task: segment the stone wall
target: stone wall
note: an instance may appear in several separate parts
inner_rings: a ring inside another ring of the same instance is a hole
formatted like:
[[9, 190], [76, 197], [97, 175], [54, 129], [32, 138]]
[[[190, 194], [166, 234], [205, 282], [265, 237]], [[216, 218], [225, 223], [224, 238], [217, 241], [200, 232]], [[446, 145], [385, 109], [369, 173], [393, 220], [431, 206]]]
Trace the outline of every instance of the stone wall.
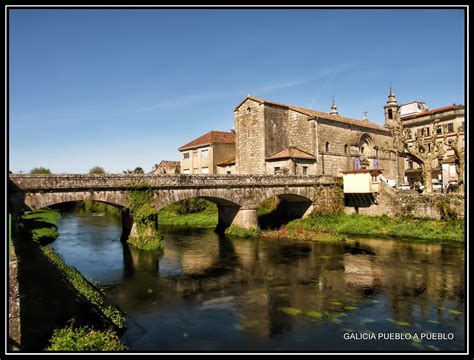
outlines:
[[175, 188], [198, 187], [202, 188], [219, 186], [227, 188], [238, 187], [305, 186], [313, 186], [323, 184], [334, 184], [335, 178], [328, 177], [287, 176], [243, 175], [239, 174], [227, 175], [202, 175], [198, 176], [186, 175], [150, 175], [112, 174], [98, 175], [69, 174], [65, 175], [9, 175], [12, 187], [24, 191], [28, 190], [43, 191], [59, 191], [60, 189], [73, 190], [85, 190], [96, 191], [102, 189], [113, 190], [130, 189], [134, 186], [143, 185], [147, 185], [153, 188]]
[[265, 131], [264, 116], [264, 105], [251, 100], [247, 100], [234, 112], [234, 116], [236, 135], [236, 160], [237, 172], [240, 174], [263, 174], [265, 170], [265, 138], [263, 135]]
[[[317, 175], [341, 176], [340, 170], [354, 170], [355, 160], [355, 156], [359, 151], [360, 140], [363, 136], [370, 137], [373, 147], [367, 155], [372, 167], [373, 167], [373, 159], [376, 158], [378, 162], [378, 168], [383, 169], [384, 176], [388, 179], [396, 179], [397, 175], [397, 165], [396, 158], [381, 149], [391, 138], [390, 132], [381, 130], [361, 127], [349, 124], [332, 122], [328, 120], [318, 119], [317, 131], [318, 133], [318, 161], [319, 163]], [[328, 142], [328, 150], [326, 147]]]
[[[424, 217], [436, 219], [440, 219], [447, 216], [455, 216], [459, 218], [464, 218], [465, 214], [465, 197], [463, 193], [437, 194], [438, 193], [428, 194], [408, 193], [396, 190], [381, 182], [380, 191], [376, 198], [376, 204], [366, 207], [360, 207], [358, 210], [359, 214], [370, 216], [380, 216], [385, 215], [396, 218], [401, 217], [408, 217], [419, 218]], [[356, 209], [352, 207], [345, 207], [346, 213], [355, 213]]]
[[[391, 135], [388, 130], [374, 127], [372, 123], [364, 126], [320, 118], [314, 121], [310, 120], [310, 116], [303, 114], [284, 105], [268, 103], [260, 103], [251, 99], [247, 100], [235, 110], [236, 148], [237, 154], [236, 158], [237, 170], [239, 174], [273, 174], [273, 168], [278, 165], [265, 166], [265, 160], [269, 155], [287, 148], [293, 146], [316, 156], [318, 161], [309, 167], [309, 173], [318, 175], [341, 176], [341, 171], [354, 169], [355, 159], [363, 143], [360, 139], [369, 139], [370, 146], [365, 146], [367, 156], [371, 164], [370, 168], [377, 167], [383, 169], [384, 178], [397, 180], [397, 158], [382, 150], [391, 139]], [[329, 143], [329, 149], [326, 149], [326, 143]], [[374, 158], [378, 164], [374, 164]]]
[[289, 111], [288, 108], [284, 108], [279, 106], [269, 105], [264, 105], [264, 119], [260, 120], [264, 122], [264, 131], [261, 135], [265, 140], [265, 150], [264, 159], [270, 155], [276, 152], [286, 148], [289, 146], [289, 128], [288, 115]]

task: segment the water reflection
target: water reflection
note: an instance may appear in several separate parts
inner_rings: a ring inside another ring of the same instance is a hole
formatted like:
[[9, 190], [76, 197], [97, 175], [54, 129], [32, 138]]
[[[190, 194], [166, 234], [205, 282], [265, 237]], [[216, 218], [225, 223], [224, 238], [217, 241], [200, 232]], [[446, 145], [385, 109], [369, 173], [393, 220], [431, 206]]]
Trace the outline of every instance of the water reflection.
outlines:
[[[104, 284], [114, 284], [107, 289], [108, 295], [125, 309], [129, 318], [129, 328], [122, 338], [132, 349], [141, 350], [315, 350], [407, 350], [411, 351], [462, 350], [464, 342], [464, 252], [461, 247], [433, 244], [404, 243], [386, 240], [357, 239], [334, 243], [322, 243], [232, 238], [205, 230], [182, 230], [164, 227], [166, 246], [164, 252], [145, 252], [120, 244], [119, 235], [114, 239], [88, 240], [85, 234], [79, 244], [65, 238], [78, 236], [71, 231], [63, 232], [60, 224], [61, 237], [54, 244], [69, 263], [83, 271], [88, 269], [91, 278]], [[348, 341], [343, 338], [343, 332], [452, 332], [455, 338], [450, 341]], [[82, 234], [96, 231], [91, 219], [72, 218], [71, 223], [80, 222], [83, 227], [77, 227]], [[101, 252], [104, 271], [92, 266], [95, 252]], [[83, 256], [75, 256], [79, 247]], [[69, 231], [72, 227], [64, 223], [64, 228]], [[110, 237], [118, 235], [111, 230]]]

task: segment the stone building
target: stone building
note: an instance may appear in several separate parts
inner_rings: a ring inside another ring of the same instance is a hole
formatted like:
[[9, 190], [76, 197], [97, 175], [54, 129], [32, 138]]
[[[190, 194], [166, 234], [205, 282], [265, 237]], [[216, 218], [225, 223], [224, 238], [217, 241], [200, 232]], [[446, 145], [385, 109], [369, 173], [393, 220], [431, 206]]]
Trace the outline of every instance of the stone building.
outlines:
[[[392, 102], [390, 107], [394, 115], [398, 113], [399, 119], [404, 127], [411, 130], [411, 144], [415, 141], [415, 133], [422, 134], [430, 148], [431, 145], [431, 138], [435, 131], [438, 144], [455, 138], [456, 134], [459, 134], [459, 141], [464, 142], [465, 119], [464, 106], [454, 104], [450, 106], [429, 110], [425, 103], [416, 101], [406, 104], [398, 105], [395, 96], [391, 90]], [[442, 182], [445, 187], [450, 183], [454, 183], [458, 182], [458, 176], [453, 151], [449, 146], [443, 145], [447, 151], [443, 156], [433, 161], [432, 165], [434, 169], [432, 173], [433, 179], [440, 183]], [[421, 181], [421, 169], [419, 165], [407, 159], [403, 159], [401, 165], [403, 177], [402, 182], [407, 184], [411, 184], [416, 181]], [[388, 118], [387, 112], [385, 117]]]
[[180, 170], [181, 174], [218, 174], [218, 164], [235, 157], [235, 134], [233, 131], [229, 132], [217, 131], [210, 131], [202, 136], [182, 146], [178, 150], [180, 153]]
[[155, 164], [154, 168], [151, 172], [147, 173], [151, 175], [168, 174], [179, 174], [180, 165], [180, 161], [170, 161], [162, 160], [159, 164]]
[[268, 174], [282, 173], [299, 175], [342, 176], [341, 171], [363, 169], [381, 169], [385, 178], [397, 180], [397, 157], [381, 149], [391, 138], [391, 133], [387, 128], [373, 123], [366, 119], [360, 120], [345, 117], [340, 115], [334, 102], [329, 113], [313, 110], [248, 96], [234, 109], [234, 116], [236, 136], [236, 169], [239, 174]]

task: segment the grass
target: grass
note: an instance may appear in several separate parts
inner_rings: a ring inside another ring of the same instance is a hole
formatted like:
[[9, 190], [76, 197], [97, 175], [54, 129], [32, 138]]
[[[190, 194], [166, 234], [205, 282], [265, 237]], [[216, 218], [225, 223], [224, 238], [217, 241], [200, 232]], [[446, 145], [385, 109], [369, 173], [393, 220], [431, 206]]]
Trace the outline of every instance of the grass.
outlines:
[[339, 214], [337, 215], [324, 215], [303, 219], [295, 220], [286, 225], [288, 234], [295, 236], [300, 233], [305, 234], [310, 233], [323, 234], [321, 233], [356, 235], [371, 235], [381, 237], [389, 237], [408, 238], [435, 241], [449, 241], [460, 242], [464, 241], [464, 219], [450, 220], [416, 219], [393, 219], [387, 216], [372, 217], [355, 214]]
[[252, 227], [252, 228], [247, 229], [236, 226], [231, 226], [225, 230], [225, 234], [233, 236], [237, 236], [239, 237], [246, 238], [255, 237], [259, 235], [261, 231], [259, 228]]
[[49, 208], [45, 208], [37, 210], [24, 214], [22, 217], [23, 220], [32, 221], [48, 224], [53, 225], [55, 225], [60, 217], [60, 213]]
[[127, 349], [114, 332], [110, 330], [104, 331], [98, 331], [87, 327], [71, 328], [67, 328], [59, 329], [54, 330], [53, 335], [50, 341], [51, 345], [46, 348], [47, 351], [123, 351]]
[[59, 212], [48, 208], [44, 208], [42, 209], [36, 210], [23, 215], [21, 219], [22, 224], [24, 231], [29, 232], [33, 240], [43, 244], [50, 242], [56, 239], [58, 235], [56, 224], [61, 215]]
[[51, 248], [47, 247], [41, 247], [41, 250], [50, 261], [52, 263], [61, 271], [65, 278], [77, 292], [81, 296], [85, 298], [99, 310], [103, 315], [106, 318], [114, 324], [120, 330], [125, 329], [126, 325], [126, 322], [124, 313], [114, 306], [113, 306], [107, 302], [104, 294], [90, 282], [76, 269], [66, 264], [60, 255]]
[[158, 222], [162, 225], [173, 225], [186, 226], [198, 228], [213, 228], [217, 226], [218, 220], [218, 210], [216, 205], [210, 202], [207, 202], [205, 209], [199, 212], [187, 213], [180, 213], [181, 209], [180, 204], [177, 203], [170, 205], [159, 211]]

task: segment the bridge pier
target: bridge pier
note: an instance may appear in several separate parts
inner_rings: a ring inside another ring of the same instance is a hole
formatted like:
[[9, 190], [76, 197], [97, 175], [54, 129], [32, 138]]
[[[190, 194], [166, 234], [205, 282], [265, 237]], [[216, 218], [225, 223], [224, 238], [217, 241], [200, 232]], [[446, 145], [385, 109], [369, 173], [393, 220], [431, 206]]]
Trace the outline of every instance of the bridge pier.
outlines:
[[216, 228], [216, 232], [223, 232], [227, 228], [231, 226], [236, 226], [247, 229], [254, 227], [258, 227], [257, 210], [255, 209], [244, 209], [234, 206], [218, 206], [218, 224]]
[[233, 220], [231, 224], [232, 226], [236, 226], [247, 229], [252, 228], [257, 228], [258, 226], [258, 220], [257, 209], [239, 209]]
[[124, 207], [121, 211], [122, 229], [121, 240], [125, 242], [132, 233], [132, 229], [134, 234], [135, 232], [136, 234], [136, 225], [135, 225], [129, 208]]

